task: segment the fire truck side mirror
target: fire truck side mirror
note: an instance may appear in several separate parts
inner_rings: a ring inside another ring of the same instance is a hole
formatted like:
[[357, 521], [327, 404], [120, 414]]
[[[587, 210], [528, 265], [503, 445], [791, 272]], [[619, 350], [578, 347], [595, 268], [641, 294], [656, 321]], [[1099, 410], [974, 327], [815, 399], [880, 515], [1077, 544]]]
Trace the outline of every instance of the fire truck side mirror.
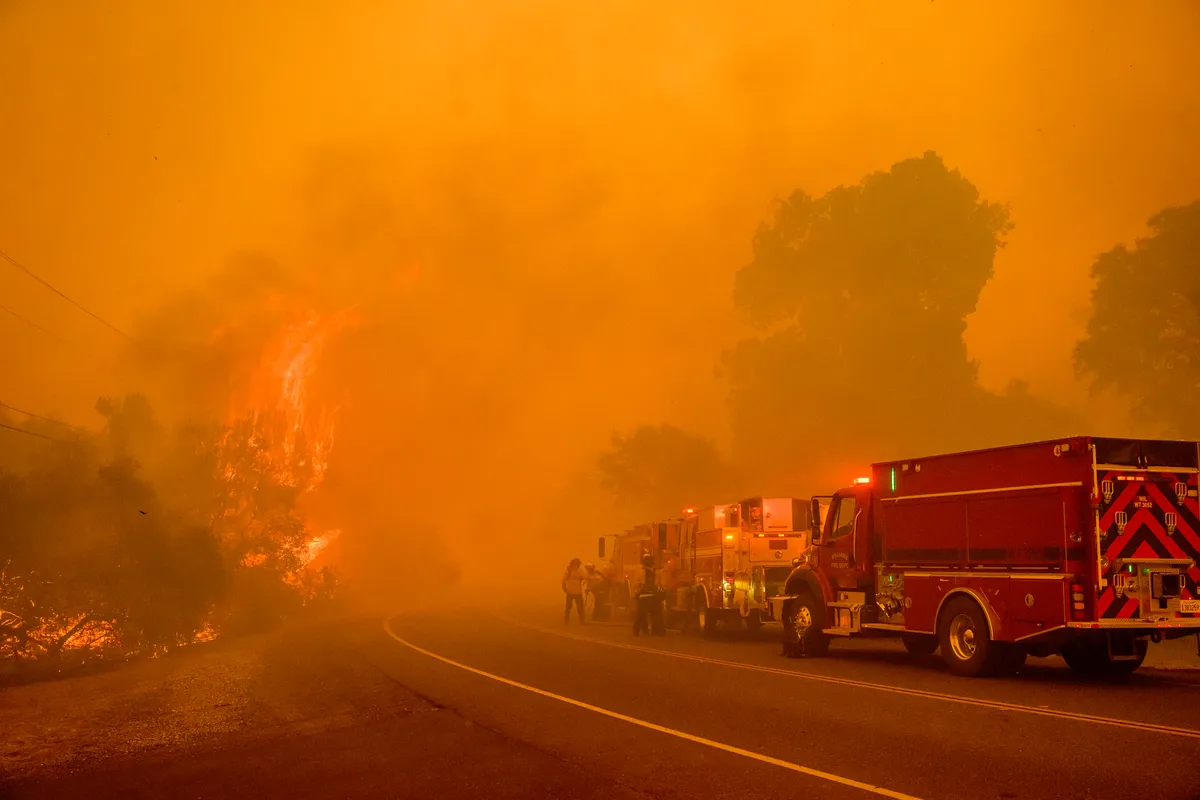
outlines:
[[813, 497], [810, 502], [810, 525], [812, 536], [812, 541], [815, 543], [819, 541], [821, 537], [822, 524], [821, 513], [821, 506], [819, 498]]
[[605, 537], [599, 537], [598, 544], [598, 553], [600, 559], [605, 557]]

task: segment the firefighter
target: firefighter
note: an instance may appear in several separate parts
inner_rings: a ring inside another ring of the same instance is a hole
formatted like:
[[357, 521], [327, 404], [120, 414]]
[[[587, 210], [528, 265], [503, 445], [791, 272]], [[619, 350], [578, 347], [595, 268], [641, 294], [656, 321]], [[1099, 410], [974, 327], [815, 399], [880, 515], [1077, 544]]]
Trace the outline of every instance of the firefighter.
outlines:
[[587, 578], [587, 574], [582, 568], [580, 558], [574, 558], [570, 562], [562, 580], [561, 584], [565, 597], [564, 624], [569, 624], [572, 605], [576, 606], [580, 624], [585, 624], [584, 611], [583, 585]]
[[643, 580], [637, 594], [637, 613], [633, 628], [634, 635], [638, 636], [644, 633], [658, 635], [665, 635], [665, 626], [662, 614], [662, 599], [658, 589], [655, 573], [653, 556], [646, 554], [642, 559], [644, 574]]

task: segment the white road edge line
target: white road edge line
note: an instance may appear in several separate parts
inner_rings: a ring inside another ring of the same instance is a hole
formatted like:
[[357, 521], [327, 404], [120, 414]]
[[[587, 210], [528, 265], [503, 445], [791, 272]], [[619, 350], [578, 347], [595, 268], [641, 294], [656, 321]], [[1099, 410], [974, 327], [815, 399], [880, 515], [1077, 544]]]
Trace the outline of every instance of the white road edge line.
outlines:
[[865, 688], [892, 693], [980, 707], [1124, 728], [1196, 739], [1200, 739], [1200, 730], [1195, 730], [1052, 709], [1037, 708], [1030, 706], [907, 688], [818, 674], [799, 670], [776, 668], [682, 653], [650, 647], [645, 647], [552, 630], [527, 623], [502, 615], [493, 613], [494, 618], [541, 633], [608, 646], [655, 654], [678, 659], [694, 661], [827, 683]]
[[468, 672], [551, 699], [641, 727], [806, 775], [895, 800], [921, 800], [914, 796], [876, 786], [768, 756], [643, 720], [509, 679], [458, 662], [427, 650], [399, 636], [391, 627], [392, 616], [384, 621], [384, 631], [394, 640], [416, 652]]

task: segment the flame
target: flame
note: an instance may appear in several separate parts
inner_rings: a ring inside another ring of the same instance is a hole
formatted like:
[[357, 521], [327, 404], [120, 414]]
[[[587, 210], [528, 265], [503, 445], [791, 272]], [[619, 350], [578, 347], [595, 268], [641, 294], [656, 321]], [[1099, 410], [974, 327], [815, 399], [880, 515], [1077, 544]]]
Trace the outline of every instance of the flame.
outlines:
[[[271, 556], [255, 543], [254, 491], [273, 485], [297, 488], [302, 495], [313, 492], [323, 483], [334, 446], [337, 409], [319, 403], [312, 388], [324, 351], [333, 337], [355, 321], [351, 309], [325, 315], [312, 311], [290, 315], [249, 362], [240, 389], [232, 395], [228, 409], [228, 425], [218, 444], [219, 470], [227, 488], [226, 499], [218, 515], [228, 521], [221, 526], [225, 540], [245, 569], [267, 564]], [[290, 544], [302, 569], [306, 568], [339, 533], [336, 529]]]
[[[280, 484], [311, 492], [323, 482], [334, 443], [336, 410], [312, 404], [310, 397], [312, 380], [323, 352], [332, 337], [353, 322], [350, 310], [324, 316], [316, 312], [295, 315], [287, 322], [274, 340], [267, 343], [245, 389], [231, 399], [228, 415], [232, 436], [240, 435], [251, 450], [261, 448], [264, 454], [262, 467]], [[236, 478], [233, 458], [227, 458], [224, 469], [227, 480]]]
[[307, 545], [304, 561], [305, 565], [311, 564], [328, 546], [332, 541], [338, 537], [342, 532], [338, 529], [332, 529], [319, 536], [312, 538]]
[[202, 643], [212, 641], [219, 637], [219, 632], [217, 628], [213, 626], [211, 622], [206, 622], [202, 628], [195, 635], [193, 639], [193, 643]]

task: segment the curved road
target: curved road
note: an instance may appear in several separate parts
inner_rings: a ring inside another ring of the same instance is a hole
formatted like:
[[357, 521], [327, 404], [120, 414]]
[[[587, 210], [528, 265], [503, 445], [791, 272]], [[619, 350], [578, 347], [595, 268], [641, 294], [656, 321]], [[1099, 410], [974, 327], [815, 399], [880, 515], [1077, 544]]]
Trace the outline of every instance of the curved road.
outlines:
[[464, 720], [546, 753], [572, 773], [570, 795], [584, 797], [875, 798], [1139, 798], [1200, 799], [1200, 685], [1138, 674], [1124, 683], [1083, 681], [1064, 669], [1032, 665], [1010, 680], [972, 680], [949, 677], [935, 658], [915, 660], [889, 642], [836, 642], [829, 658], [794, 661], [781, 658], [770, 628], [755, 636], [732, 634], [708, 641], [677, 635], [637, 639], [623, 626], [563, 626], [559, 616], [544, 611], [472, 616], [450, 612], [397, 614], [376, 631], [357, 630], [352, 636], [377, 666], [399, 683]]

